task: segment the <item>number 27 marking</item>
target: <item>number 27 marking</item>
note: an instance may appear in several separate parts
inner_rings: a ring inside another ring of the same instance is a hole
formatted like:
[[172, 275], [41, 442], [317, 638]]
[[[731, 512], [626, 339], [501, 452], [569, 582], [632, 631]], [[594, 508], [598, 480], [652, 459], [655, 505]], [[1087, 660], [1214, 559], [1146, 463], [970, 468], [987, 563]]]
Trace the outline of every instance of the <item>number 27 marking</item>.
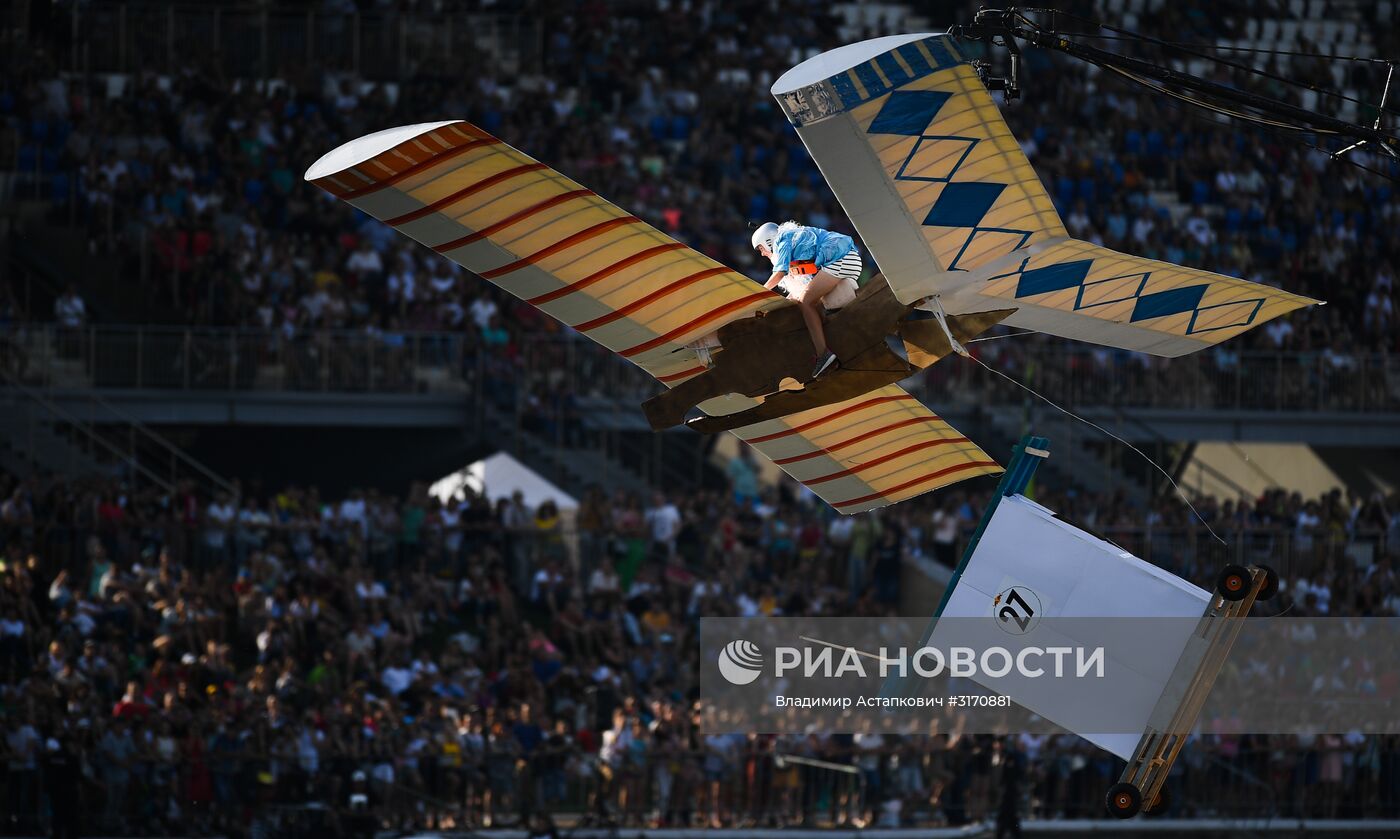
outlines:
[[[1001, 621], [1005, 624], [1009, 620], [1014, 620], [1022, 633], [1026, 630], [1035, 613], [1034, 609], [1024, 600], [1017, 589], [1012, 588], [1007, 596], [1007, 601], [998, 614]], [[1024, 616], [1020, 614], [1013, 608], [1013, 604], [1019, 605], [1024, 612]]]

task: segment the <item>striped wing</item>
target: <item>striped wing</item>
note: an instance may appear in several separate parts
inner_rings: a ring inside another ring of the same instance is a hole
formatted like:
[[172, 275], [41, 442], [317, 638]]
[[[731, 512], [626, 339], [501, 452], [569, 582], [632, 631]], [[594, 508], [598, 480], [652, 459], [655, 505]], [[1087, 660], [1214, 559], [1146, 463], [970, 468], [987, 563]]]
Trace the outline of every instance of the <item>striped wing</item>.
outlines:
[[974, 444], [897, 385], [891, 385], [844, 402], [804, 411], [737, 429], [736, 434], [841, 513], [852, 514], [886, 506], [970, 477], [1000, 473], [1002, 468]]
[[936, 293], [949, 314], [1004, 307], [1009, 299], [1019, 307], [1004, 323], [1075, 339], [1173, 357], [1207, 347], [1296, 308], [1318, 302], [1244, 280], [1126, 255], [1070, 238], [1050, 198], [977, 74], [946, 35], [909, 35], [875, 39], [822, 54], [787, 72], [772, 89], [900, 300], [909, 304]]
[[693, 351], [683, 346], [733, 320], [786, 303], [782, 297], [675, 240], [567, 178], [467, 122], [455, 121], [401, 127], [360, 138], [327, 154], [307, 171], [308, 180], [636, 363], [664, 383], [673, 384], [705, 370]]

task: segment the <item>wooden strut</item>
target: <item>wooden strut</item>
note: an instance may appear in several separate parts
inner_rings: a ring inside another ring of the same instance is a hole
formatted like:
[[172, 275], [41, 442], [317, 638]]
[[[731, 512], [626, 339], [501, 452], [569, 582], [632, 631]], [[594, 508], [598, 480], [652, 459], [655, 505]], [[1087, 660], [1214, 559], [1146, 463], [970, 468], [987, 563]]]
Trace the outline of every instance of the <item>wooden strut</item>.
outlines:
[[1266, 583], [1267, 571], [1258, 567], [1251, 567], [1251, 588], [1245, 597], [1237, 601], [1230, 601], [1215, 593], [1173, 672], [1168, 684], [1150, 716], [1148, 725], [1131, 759], [1120, 776], [1119, 782], [1131, 784], [1140, 791], [1143, 806], [1149, 806], [1157, 800], [1172, 767], [1192, 731], [1229, 654], [1243, 627], [1243, 622]]

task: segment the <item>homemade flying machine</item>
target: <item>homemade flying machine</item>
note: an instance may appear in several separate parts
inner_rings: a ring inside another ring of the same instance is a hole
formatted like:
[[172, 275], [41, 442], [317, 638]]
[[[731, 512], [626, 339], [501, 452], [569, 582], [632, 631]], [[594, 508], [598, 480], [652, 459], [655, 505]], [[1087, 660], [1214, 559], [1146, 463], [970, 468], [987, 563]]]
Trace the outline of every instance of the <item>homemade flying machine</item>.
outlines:
[[999, 465], [897, 384], [998, 323], [1120, 348], [1176, 357], [1217, 343], [1314, 300], [1240, 279], [1124, 254], [1071, 238], [975, 69], [948, 35], [916, 34], [874, 39], [817, 55], [784, 74], [771, 89], [883, 273], [865, 284], [854, 302], [828, 317], [826, 335], [842, 367], [810, 382], [811, 342], [792, 303], [687, 246], [469, 123], [452, 121], [399, 127], [354, 140], [326, 154], [306, 172], [308, 180], [549, 314], [645, 369], [670, 389], [642, 406], [656, 429], [681, 424], [696, 406], [703, 414], [686, 423], [700, 432], [732, 431], [844, 514], [897, 502], [964, 478], [1001, 472]]

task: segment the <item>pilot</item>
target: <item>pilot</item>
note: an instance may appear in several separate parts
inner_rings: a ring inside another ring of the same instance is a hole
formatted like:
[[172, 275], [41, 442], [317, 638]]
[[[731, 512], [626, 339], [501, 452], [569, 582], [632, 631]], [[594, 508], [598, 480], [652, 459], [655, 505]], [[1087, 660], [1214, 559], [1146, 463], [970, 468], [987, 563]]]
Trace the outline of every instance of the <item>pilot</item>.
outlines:
[[855, 299], [863, 262], [851, 236], [787, 221], [782, 224], [767, 222], [758, 227], [752, 235], [751, 244], [761, 255], [771, 261], [773, 273], [764, 285], [794, 300], [798, 303], [814, 346], [815, 356], [814, 379], [840, 363], [826, 345], [821, 313], [816, 308], [819, 303], [828, 311], [839, 309]]

